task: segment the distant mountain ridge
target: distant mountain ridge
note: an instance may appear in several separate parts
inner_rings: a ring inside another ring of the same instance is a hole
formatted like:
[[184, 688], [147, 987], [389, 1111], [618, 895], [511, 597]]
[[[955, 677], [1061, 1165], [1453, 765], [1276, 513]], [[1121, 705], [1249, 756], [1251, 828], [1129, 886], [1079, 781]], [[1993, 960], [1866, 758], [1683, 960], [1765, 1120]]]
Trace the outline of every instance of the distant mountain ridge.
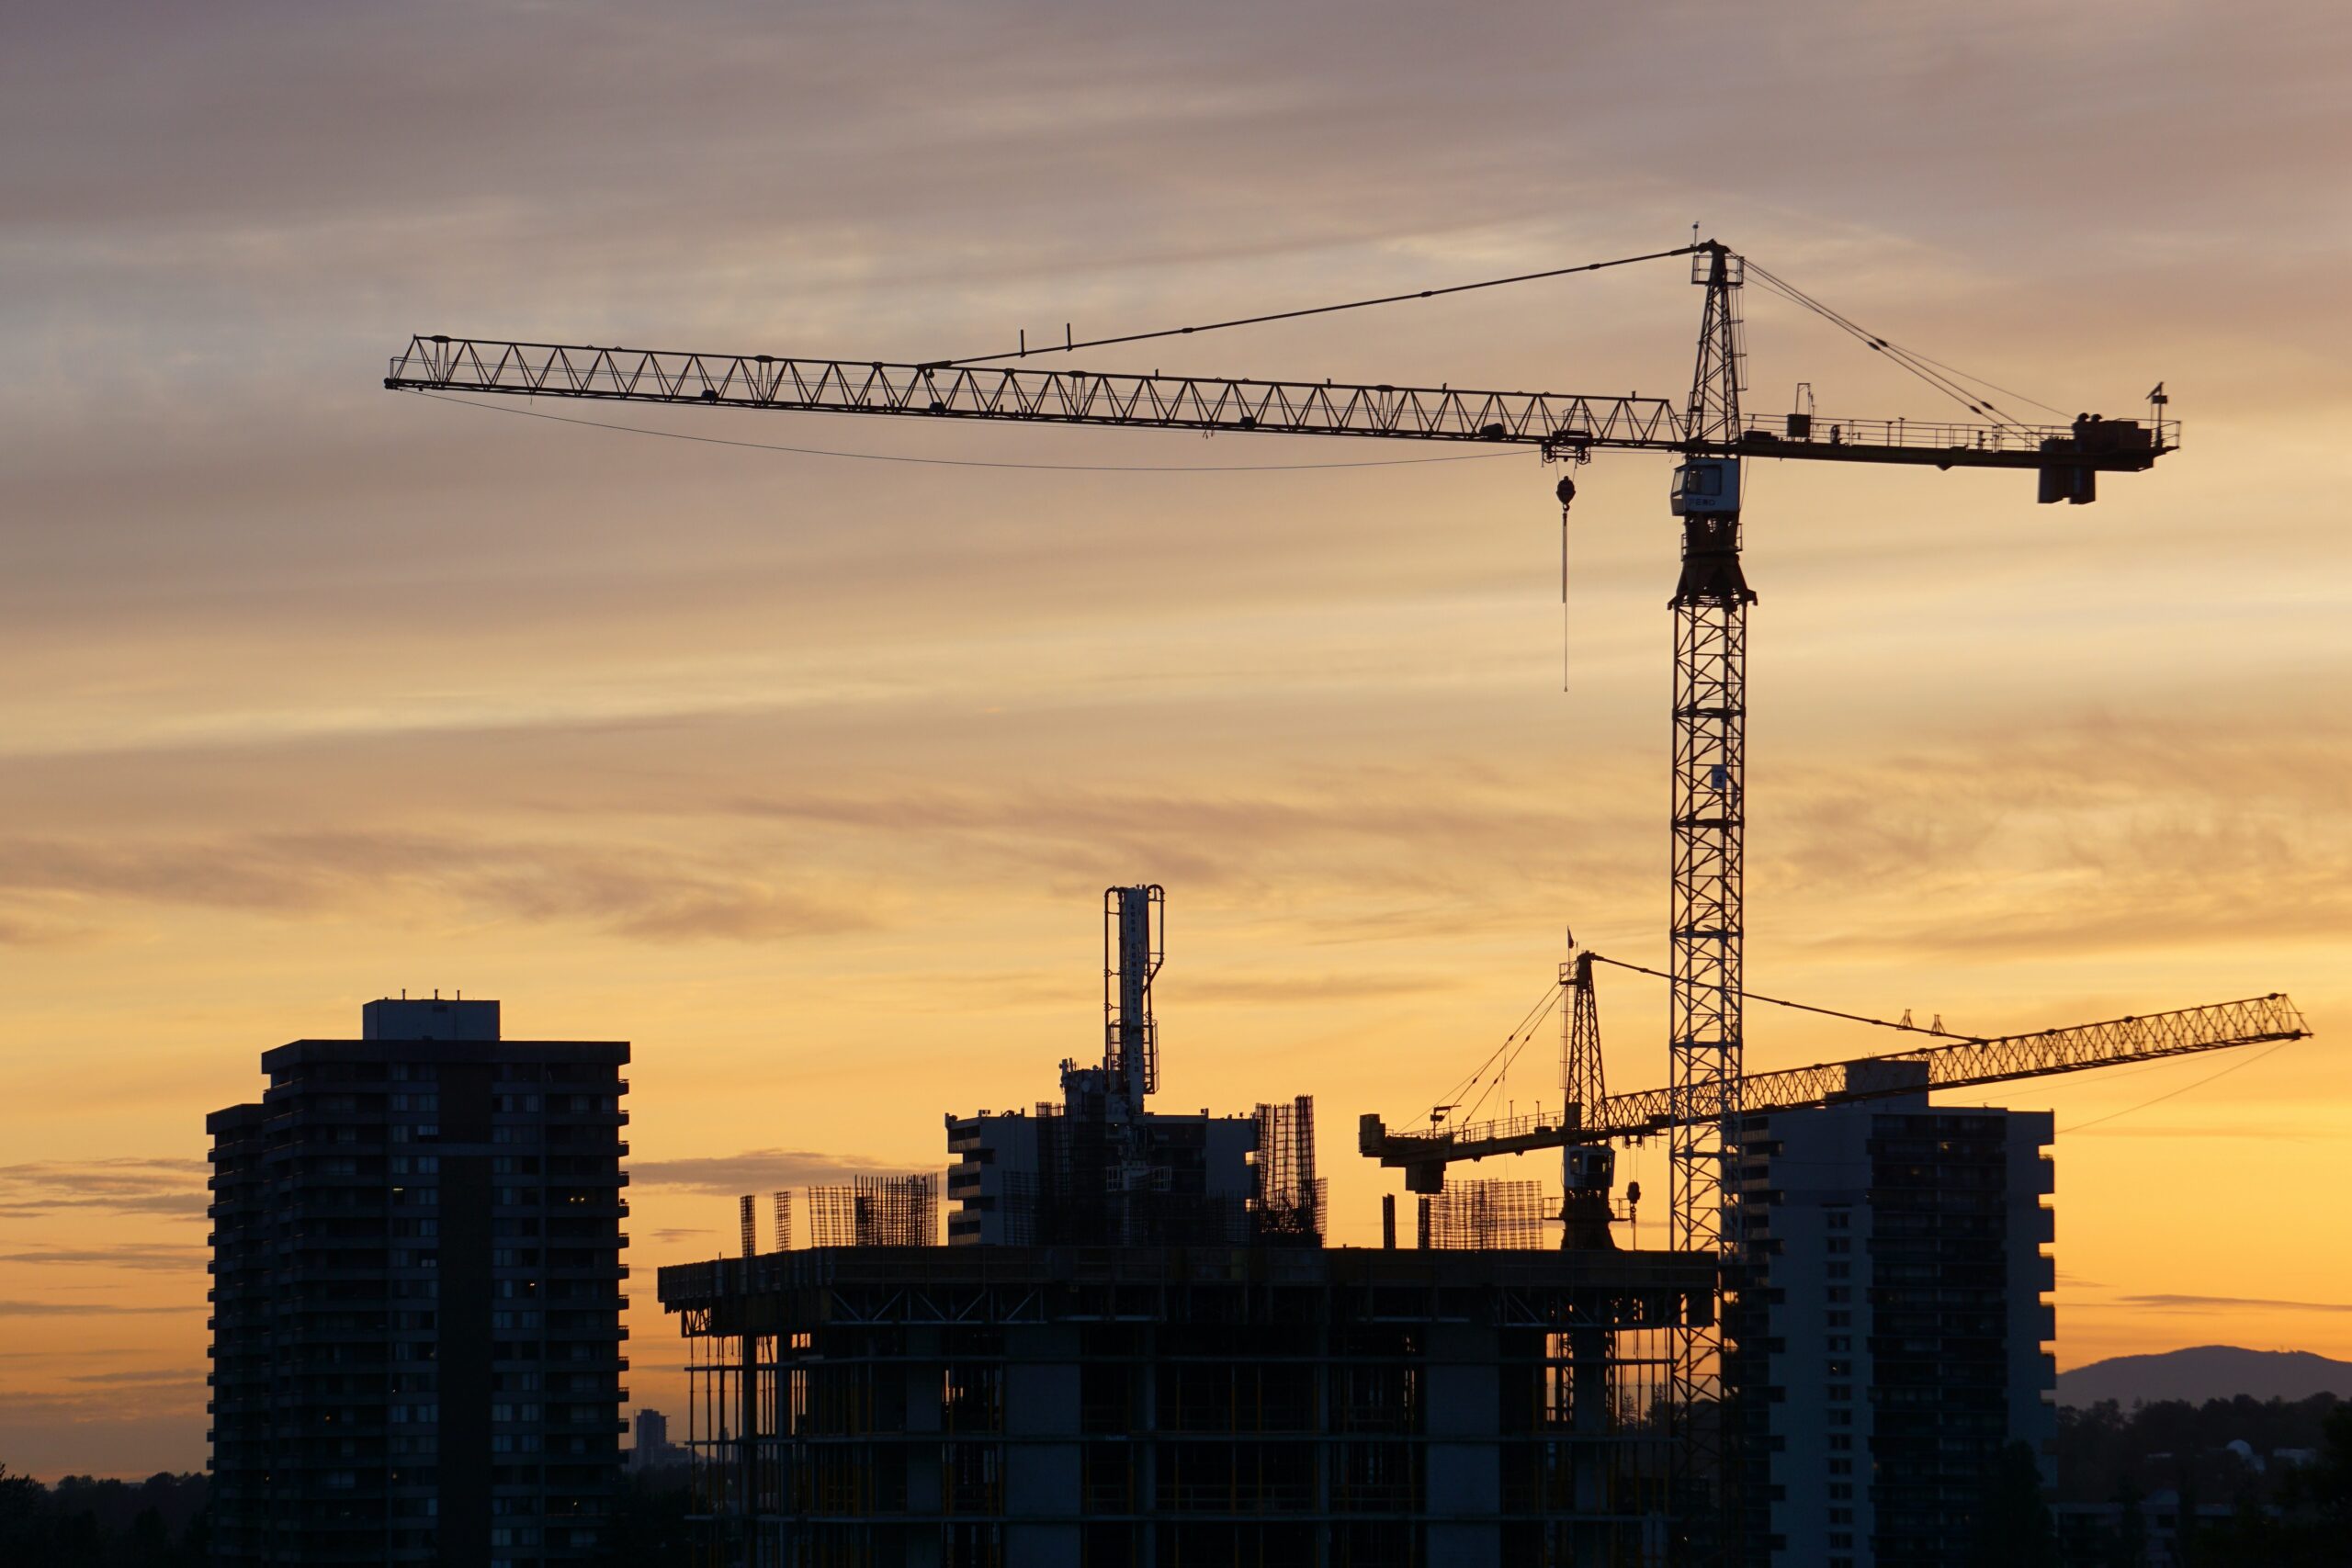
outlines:
[[2057, 1403], [2081, 1409], [2109, 1399], [2127, 1409], [2135, 1404], [2181, 1399], [2197, 1404], [2245, 1394], [2262, 1402], [2276, 1398], [2296, 1402], [2324, 1392], [2352, 1400], [2352, 1361], [2336, 1360], [2309, 1351], [2263, 1351], [2226, 1346], [2204, 1346], [2161, 1353], [2117, 1357], [2093, 1362], [2057, 1375]]

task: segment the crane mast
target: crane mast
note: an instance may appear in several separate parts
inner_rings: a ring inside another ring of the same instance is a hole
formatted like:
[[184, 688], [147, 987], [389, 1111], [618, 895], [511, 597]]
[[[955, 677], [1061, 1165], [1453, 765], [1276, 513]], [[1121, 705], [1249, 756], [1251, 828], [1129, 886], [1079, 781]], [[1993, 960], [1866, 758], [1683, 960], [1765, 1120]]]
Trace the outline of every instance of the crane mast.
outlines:
[[[1740, 563], [1739, 259], [1718, 243], [1694, 254], [1692, 276], [1706, 291], [1686, 425], [1692, 436], [1670, 497], [1683, 527], [1681, 572], [1672, 601], [1675, 644], [1671, 787], [1669, 1088], [1677, 1111], [1669, 1134], [1671, 1246], [1723, 1258], [1724, 1295], [1737, 1290], [1736, 1221], [1725, 1176], [1736, 1134], [1742, 1058], [1744, 785], [1747, 608], [1755, 599]], [[1685, 1414], [1686, 1439], [1692, 1451], [1690, 1474], [1720, 1473], [1720, 1422], [1700, 1423], [1689, 1414], [1720, 1402], [1724, 1312], [1677, 1331], [1673, 1371], [1673, 1407]]]

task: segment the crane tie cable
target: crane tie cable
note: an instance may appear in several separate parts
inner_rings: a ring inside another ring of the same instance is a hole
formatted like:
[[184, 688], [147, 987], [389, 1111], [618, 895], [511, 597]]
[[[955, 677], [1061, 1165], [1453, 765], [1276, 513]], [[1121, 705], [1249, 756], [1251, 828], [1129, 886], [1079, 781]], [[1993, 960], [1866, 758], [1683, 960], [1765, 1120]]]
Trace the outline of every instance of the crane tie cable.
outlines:
[[1506, 1052], [1514, 1052], [1514, 1044], [1524, 1031], [1532, 1040], [1532, 1031], [1556, 1004], [1559, 987], [1555, 983], [1547, 986], [1544, 994], [1507, 1034], [1504, 1040], [1475, 1068], [1449, 1090], [1440, 1108], [1453, 1110]]
[[1555, 984], [1532, 1018], [1522, 1024], [1523, 1032], [1501, 1062], [1495, 1075], [1464, 1111], [1464, 1121], [1471, 1119], [1484, 1107], [1506, 1080], [1511, 1065], [1534, 1036], [1534, 1029], [1549, 1017], [1556, 1005], [1563, 987]]
[[1052, 344], [929, 362], [923, 368], [943, 369], [1048, 353], [1059, 353], [1193, 334], [1433, 298], [1589, 272], [1697, 253], [1705, 247], [1694, 244], [1657, 252], [1462, 284], [1199, 324]]
[[[1931, 1027], [1881, 1019], [1772, 997], [1742, 989], [1736, 993], [1747, 999], [1903, 1032], [1923, 1033], [1969, 1043], [1986, 1043], [1984, 1038]], [[1674, 978], [1671, 975], [1638, 964], [1606, 957], [1597, 953], [1589, 953], [1594, 962], [1669, 981]]]
[[2023, 393], [2016, 392], [1935, 360], [1871, 332], [1782, 279], [1751, 259], [1743, 257], [1744, 265], [1772, 292], [1823, 318], [1872, 349], [1885, 354], [1902, 367], [1972, 412], [1993, 419], [2001, 425], [2015, 426], [2022, 423], [1987, 399], [1973, 394], [1959, 383], [1966, 380], [2032, 404], [2060, 417], [2066, 417], [2063, 411]]

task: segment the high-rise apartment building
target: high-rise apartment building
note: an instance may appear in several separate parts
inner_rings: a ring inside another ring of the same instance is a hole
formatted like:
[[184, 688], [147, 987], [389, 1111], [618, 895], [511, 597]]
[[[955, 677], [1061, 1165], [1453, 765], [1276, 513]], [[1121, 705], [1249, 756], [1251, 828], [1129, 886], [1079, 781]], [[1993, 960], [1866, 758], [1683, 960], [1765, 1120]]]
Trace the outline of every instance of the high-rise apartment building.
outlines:
[[684, 1461], [684, 1451], [671, 1441], [668, 1433], [668, 1420], [665, 1413], [649, 1408], [640, 1408], [635, 1414], [635, 1443], [627, 1457], [628, 1467], [633, 1470], [645, 1470]]
[[2041, 1459], [2054, 1428], [2052, 1305], [2053, 1216], [2049, 1113], [1931, 1106], [1925, 1094], [1773, 1115], [1748, 1122], [1741, 1144], [1740, 1219], [1752, 1262], [1731, 1325], [1749, 1561], [1818, 1568], [1938, 1568], [1967, 1562], [2002, 1449], [2022, 1441]]
[[503, 1041], [496, 1001], [396, 1000], [367, 1004], [360, 1040], [301, 1040], [263, 1053], [264, 1099], [211, 1114], [213, 1560], [223, 1564], [479, 1563], [496, 1568], [554, 1568], [597, 1553], [619, 1478], [623, 1280], [625, 1043]]

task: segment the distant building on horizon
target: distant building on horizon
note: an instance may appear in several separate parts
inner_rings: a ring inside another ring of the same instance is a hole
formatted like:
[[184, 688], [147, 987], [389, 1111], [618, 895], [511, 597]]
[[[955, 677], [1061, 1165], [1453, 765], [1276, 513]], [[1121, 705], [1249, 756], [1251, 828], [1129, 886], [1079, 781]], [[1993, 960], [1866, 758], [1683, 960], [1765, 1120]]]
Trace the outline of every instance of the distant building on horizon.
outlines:
[[264, 1053], [265, 1098], [209, 1114], [213, 1290], [211, 1401], [212, 1559], [219, 1564], [438, 1563], [538, 1568], [586, 1561], [603, 1551], [620, 1469], [624, 1214], [627, 1043], [503, 1041], [498, 1002], [435, 999], [368, 1002], [360, 1040], [300, 1040]]
[[2052, 1255], [2050, 1114], [1934, 1106], [1920, 1093], [1751, 1119], [1740, 1142], [1739, 1220], [1754, 1262], [1731, 1320], [1736, 1436], [1747, 1457], [1743, 1487], [1750, 1563], [1810, 1568], [1940, 1567], [1972, 1562], [1975, 1529], [2002, 1450], [2023, 1441], [2049, 1480], [2048, 1445], [2055, 1431]]
[[662, 1411], [641, 1407], [636, 1414], [634, 1445], [628, 1453], [627, 1463], [630, 1470], [639, 1471], [685, 1462], [685, 1451], [670, 1440], [668, 1418]]

